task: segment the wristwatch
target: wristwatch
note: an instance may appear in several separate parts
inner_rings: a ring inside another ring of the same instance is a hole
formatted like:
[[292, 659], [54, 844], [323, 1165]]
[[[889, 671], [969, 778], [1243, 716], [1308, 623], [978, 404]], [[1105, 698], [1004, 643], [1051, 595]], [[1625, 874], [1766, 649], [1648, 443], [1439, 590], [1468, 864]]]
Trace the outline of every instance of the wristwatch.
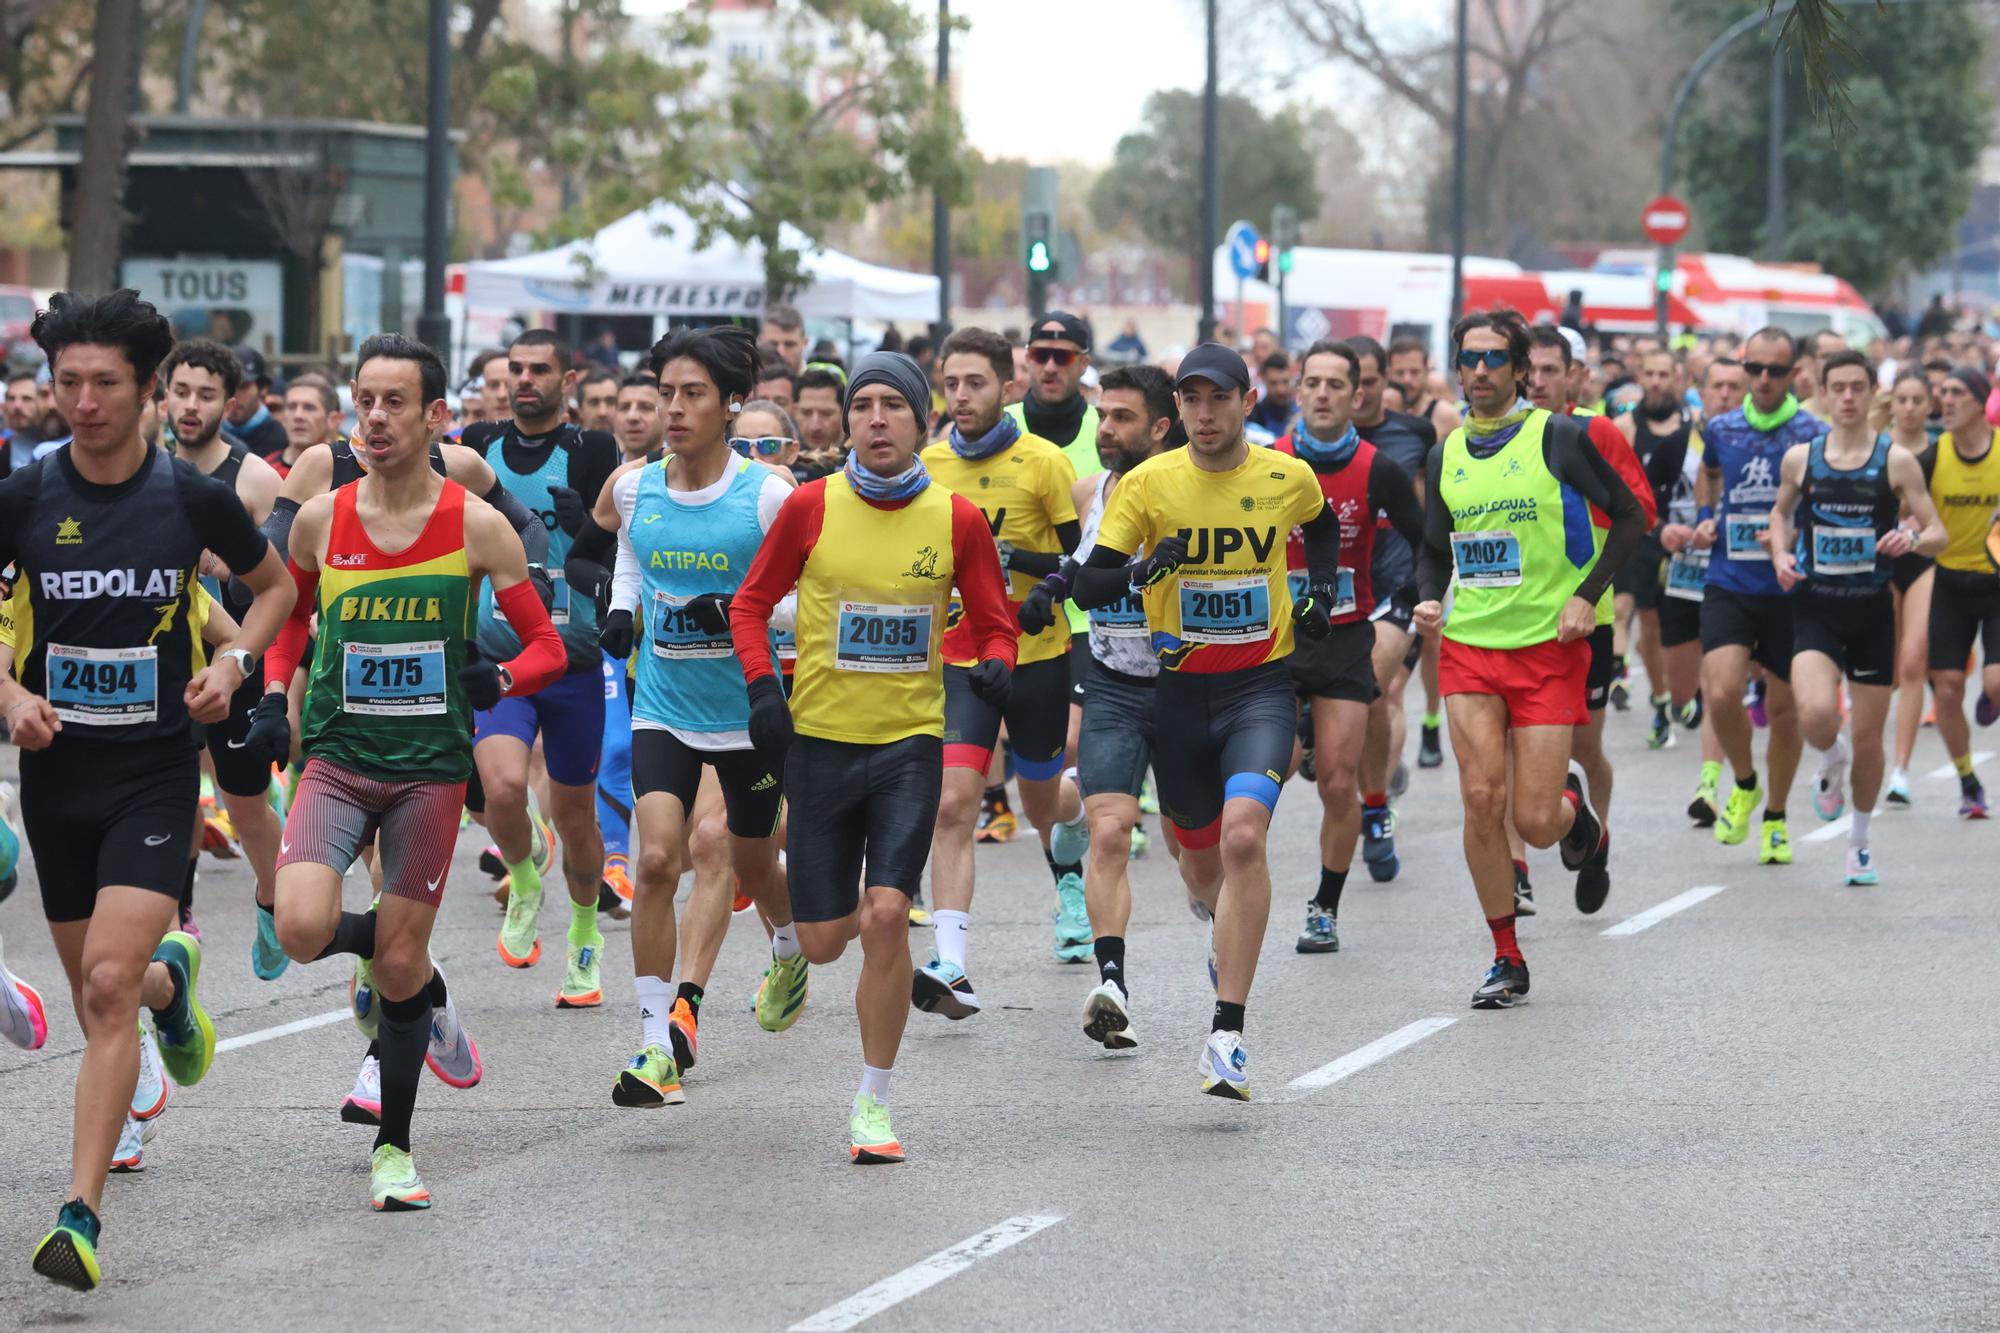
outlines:
[[231, 648], [217, 655], [217, 660], [228, 659], [235, 660], [240, 669], [243, 680], [250, 679], [255, 669], [257, 658], [247, 650], [240, 648]]
[[510, 672], [505, 665], [497, 665], [496, 670], [501, 694], [505, 696], [511, 693], [514, 682]]

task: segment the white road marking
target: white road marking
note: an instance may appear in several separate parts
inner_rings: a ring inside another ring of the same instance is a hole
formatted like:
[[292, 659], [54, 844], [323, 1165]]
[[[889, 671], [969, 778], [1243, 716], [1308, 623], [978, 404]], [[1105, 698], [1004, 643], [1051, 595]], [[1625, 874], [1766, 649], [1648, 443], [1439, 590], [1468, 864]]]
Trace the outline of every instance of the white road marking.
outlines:
[[1606, 937], [1618, 937], [1636, 935], [1663, 920], [1700, 903], [1724, 891], [1726, 885], [1707, 885], [1695, 887], [1657, 905], [1611, 926], [1599, 933]]
[[218, 1054], [333, 1024], [351, 1016], [351, 1009], [343, 1008], [284, 1024], [224, 1039], [217, 1042], [215, 1050]]
[[843, 1333], [875, 1315], [1061, 1221], [1061, 1215], [1019, 1215], [1006, 1220], [870, 1286], [851, 1297], [792, 1325], [788, 1333]]
[[1323, 1088], [1363, 1070], [1459, 1021], [1456, 1016], [1436, 1016], [1412, 1022], [1292, 1081], [1288, 1086], [1293, 1089], [1305, 1091]]
[[1804, 843], [1815, 843], [1830, 840], [1848, 831], [1852, 825], [1852, 814], [1848, 813], [1800, 837], [1797, 841]]
[[[1930, 772], [1927, 776], [1932, 779], [1944, 779], [1956, 777], [1957, 773], [1955, 765], [1949, 762]], [[1971, 757], [1975, 767], [1993, 758], [1993, 752], [1981, 751], [1974, 751]]]

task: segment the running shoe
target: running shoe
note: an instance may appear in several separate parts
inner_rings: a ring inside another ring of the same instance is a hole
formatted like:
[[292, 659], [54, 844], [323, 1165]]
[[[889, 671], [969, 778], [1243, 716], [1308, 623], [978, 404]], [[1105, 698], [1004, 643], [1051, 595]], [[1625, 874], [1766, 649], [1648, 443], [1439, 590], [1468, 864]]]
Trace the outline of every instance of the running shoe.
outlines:
[[1670, 697], [1659, 696], [1652, 700], [1653, 714], [1647, 737], [1648, 747], [1654, 750], [1670, 749], [1676, 744], [1677, 738], [1673, 729], [1673, 720], [1670, 713]]
[[1898, 768], [1891, 773], [1887, 783], [1883, 798], [1886, 805], [1893, 807], [1907, 809], [1913, 806], [1913, 797], [1906, 770]]
[[1609, 687], [1609, 703], [1614, 710], [1622, 713], [1630, 710], [1630, 692], [1628, 682], [1622, 677], [1614, 677]]
[[[552, 828], [530, 799], [527, 810], [530, 826], [531, 840], [530, 855], [541, 875], [548, 876], [554, 873], [556, 866], [556, 840]], [[497, 846], [489, 844], [480, 854], [479, 867], [497, 882], [508, 875], [506, 863]]]
[[0, 1033], [16, 1046], [30, 1051], [39, 1049], [46, 1041], [48, 1028], [43, 1000], [35, 988], [6, 969], [4, 961], [0, 961]]
[[[1058, 821], [1051, 830], [1050, 855], [1058, 865], [1081, 863], [1087, 856], [1090, 838], [1087, 818], [1080, 805], [1075, 820], [1068, 822]], [[1063, 775], [1071, 785], [1080, 791], [1080, 780], [1077, 768], [1071, 767]]]
[[108, 1170], [119, 1174], [135, 1173], [144, 1170], [143, 1155], [145, 1146], [157, 1135], [160, 1122], [156, 1119], [143, 1121], [128, 1115]]
[[631, 907], [629, 903], [618, 896], [617, 892], [609, 882], [601, 879], [596, 909], [601, 914], [608, 916], [614, 920], [628, 920], [631, 915]]
[[1206, 924], [1213, 923], [1213, 911], [1208, 905], [1190, 892], [1187, 896], [1187, 905], [1192, 916], [1199, 922]]
[[1988, 816], [1988, 807], [1983, 786], [1975, 776], [1967, 775], [1961, 778], [1961, 801], [1959, 809], [1960, 818], [1968, 820], [1985, 820]]
[[621, 1073], [611, 1095], [614, 1105], [627, 1108], [650, 1109], [686, 1103], [679, 1070], [671, 1054], [656, 1043], [644, 1047]]
[[1879, 876], [1873, 862], [1869, 847], [1850, 845], [1847, 850], [1844, 883], [1849, 886], [1872, 886], [1879, 883]]
[[1362, 814], [1363, 857], [1373, 881], [1380, 883], [1393, 881], [1399, 872], [1399, 862], [1394, 843], [1396, 816], [1388, 806], [1372, 807], [1364, 804]]
[[1151, 776], [1143, 778], [1139, 802], [1140, 809], [1143, 814], [1158, 815], [1160, 811], [1158, 797]]
[[758, 1025], [768, 1032], [782, 1032], [794, 1025], [802, 1013], [808, 998], [809, 967], [803, 954], [795, 954], [789, 958], [780, 958], [774, 953], [758, 987], [754, 1007]]
[[1004, 801], [984, 802], [976, 827], [975, 840], [980, 843], [1005, 843], [1012, 839], [1018, 828], [1017, 818]]
[[1703, 721], [1705, 708], [1702, 693], [1698, 690], [1679, 711], [1678, 719], [1683, 728], [1690, 731], [1698, 731]]
[[1589, 916], [1601, 909], [1610, 892], [1611, 884], [1608, 867], [1610, 836], [1607, 828], [1602, 834], [1597, 849], [1578, 871], [1574, 889], [1576, 906], [1579, 912]]
[[512, 884], [509, 890], [508, 906], [496, 946], [502, 961], [511, 967], [524, 968], [532, 966], [539, 960], [541, 948], [538, 936], [538, 924], [543, 891], [540, 886], [530, 892]]
[[1834, 821], [1844, 813], [1846, 806], [1845, 785], [1850, 759], [1845, 740], [1837, 740], [1834, 748], [1824, 754], [1818, 768], [1813, 803], [1815, 812], [1822, 821]]
[[181, 932], [187, 934], [198, 942], [202, 940], [203, 936], [189, 904], [181, 904], [178, 910], [178, 924]]
[[371, 1160], [371, 1207], [378, 1212], [417, 1211], [431, 1208], [431, 1197], [417, 1173], [409, 1152], [389, 1144], [381, 1144], [374, 1149]]
[[201, 850], [220, 860], [230, 860], [239, 859], [241, 854], [235, 843], [235, 833], [225, 808], [220, 807], [211, 802], [205, 802], [202, 808], [205, 816], [201, 836]]
[[1109, 1050], [1124, 1050], [1136, 1048], [1137, 1043], [1125, 1005], [1125, 994], [1115, 982], [1105, 981], [1092, 990], [1086, 998], [1083, 1029], [1086, 1036]]
[[290, 960], [278, 939], [273, 912], [253, 904], [253, 913], [256, 919], [256, 930], [252, 950], [253, 973], [261, 980], [275, 980], [287, 970]]
[[602, 873], [599, 909], [617, 920], [630, 919], [635, 891], [630, 875], [628, 859], [621, 855], [612, 855], [606, 859]]
[[165, 1110], [171, 1098], [172, 1086], [162, 1067], [160, 1051], [152, 1033], [142, 1021], [139, 1027], [139, 1051], [138, 1076], [129, 1105], [130, 1116], [141, 1121], [153, 1120]]
[[1296, 952], [1303, 954], [1336, 953], [1339, 947], [1336, 918], [1325, 908], [1315, 901], [1309, 901], [1306, 908], [1305, 926], [1295, 943]]
[[1240, 1033], [1228, 1031], [1210, 1032], [1205, 1042], [1198, 1062], [1202, 1080], [1201, 1091], [1209, 1095], [1246, 1102], [1252, 1099], [1247, 1077], [1247, 1053], [1243, 1048]]
[[1721, 764], [1713, 761], [1703, 762], [1696, 795], [1688, 807], [1688, 815], [1698, 829], [1712, 827], [1717, 819], [1718, 790], [1721, 773]]
[[737, 890], [734, 894], [732, 904], [732, 914], [741, 914], [751, 909], [754, 905], [754, 899], [740, 891], [740, 881], [737, 881]]
[[972, 985], [959, 964], [947, 960], [935, 959], [915, 971], [913, 979], [913, 1005], [922, 1011], [939, 1013], [952, 1020], [962, 1020], [980, 1011], [980, 1002]]
[[1393, 800], [1402, 797], [1408, 790], [1409, 776], [1407, 764], [1399, 760], [1391, 775], [1388, 788], [1388, 794]]
[[933, 925], [933, 916], [925, 904], [920, 891], [912, 895], [908, 913], [908, 921], [911, 928], [927, 927]]
[[426, 1053], [426, 1063], [436, 1077], [449, 1086], [460, 1089], [468, 1089], [478, 1084], [483, 1076], [483, 1065], [475, 1043], [461, 1022], [453, 997], [447, 987], [447, 999], [443, 1008], [433, 1010], [430, 1038]]
[[213, 1021], [198, 1000], [198, 985], [201, 961], [201, 943], [182, 931], [168, 933], [151, 956], [166, 965], [177, 989], [174, 1003], [166, 1013], [154, 1013], [154, 1025], [160, 1048], [161, 1063], [175, 1083], [186, 1088], [199, 1083], [211, 1067], [215, 1052], [216, 1036]]
[[1093, 931], [1088, 914], [1082, 877], [1071, 871], [1061, 876], [1056, 886], [1058, 902], [1053, 918], [1055, 940], [1054, 953], [1059, 961], [1070, 963], [1088, 962], [1093, 956]]
[[568, 948], [566, 970], [556, 1001], [557, 1008], [573, 1009], [598, 1007], [602, 1002], [599, 953], [601, 945], [572, 945]]
[[1314, 748], [1311, 744], [1303, 744], [1301, 751], [1301, 756], [1299, 766], [1299, 776], [1306, 782], [1316, 782], [1316, 760]]
[[2000, 715], [2000, 707], [1982, 690], [1975, 701], [1974, 716], [1977, 725], [1983, 728], [1991, 725]]
[[1213, 991], [1219, 991], [1219, 973], [1217, 951], [1212, 924], [1211, 924], [1206, 963], [1207, 976]]
[[1421, 725], [1418, 763], [1420, 768], [1427, 769], [1440, 767], [1443, 762], [1441, 743], [1441, 726], [1426, 724]]
[[1748, 717], [1754, 727], [1762, 729], [1768, 727], [1768, 712], [1766, 706], [1766, 690], [1762, 681], [1753, 681], [1746, 692], [1744, 703]]
[[1137, 860], [1146, 856], [1150, 848], [1150, 838], [1142, 825], [1135, 825], [1131, 832], [1129, 845], [1128, 860]]
[[1724, 845], [1739, 845], [1748, 837], [1750, 817], [1762, 799], [1761, 778], [1750, 789], [1732, 784], [1725, 807], [1714, 822], [1714, 837], [1717, 842]]
[[678, 1070], [683, 1073], [692, 1068], [696, 1062], [698, 1043], [698, 1016], [692, 1004], [684, 997], [677, 996], [670, 1008], [668, 1018], [669, 1038], [673, 1060]]
[[1524, 961], [1496, 958], [1473, 995], [1471, 1004], [1474, 1009], [1494, 1009], [1509, 1008], [1525, 999], [1529, 990], [1529, 973]]
[[1537, 914], [1533, 888], [1525, 863], [1513, 862], [1516, 916], [1532, 916]]
[[94, 1246], [99, 1236], [100, 1224], [96, 1215], [79, 1197], [63, 1204], [55, 1228], [37, 1245], [32, 1262], [34, 1271], [54, 1282], [81, 1292], [96, 1289], [102, 1277]]
[[1598, 851], [1604, 834], [1604, 825], [1591, 804], [1587, 792], [1587, 777], [1581, 765], [1573, 759], [1569, 763], [1564, 789], [1572, 796], [1576, 812], [1571, 828], [1559, 842], [1559, 853], [1566, 869], [1580, 871]]
[[1789, 840], [1785, 820], [1764, 818], [1759, 825], [1759, 865], [1789, 865], [1793, 863], [1793, 850]]
[[13, 825], [13, 812], [16, 794], [12, 784], [0, 781], [0, 903], [10, 896], [18, 882], [19, 836]]
[[[373, 981], [372, 961], [356, 955], [350, 983], [350, 1009], [357, 1029], [371, 1042], [379, 1039], [380, 1013]], [[379, 906], [379, 896], [371, 904], [368, 910], [373, 914]]]
[[890, 1164], [905, 1161], [904, 1151], [893, 1131], [888, 1108], [871, 1094], [861, 1093], [856, 1098], [850, 1117], [850, 1157], [853, 1164]]
[[381, 1114], [381, 1084], [379, 1059], [373, 1055], [366, 1055], [362, 1063], [354, 1086], [341, 1103], [339, 1119], [345, 1123], [379, 1127]]

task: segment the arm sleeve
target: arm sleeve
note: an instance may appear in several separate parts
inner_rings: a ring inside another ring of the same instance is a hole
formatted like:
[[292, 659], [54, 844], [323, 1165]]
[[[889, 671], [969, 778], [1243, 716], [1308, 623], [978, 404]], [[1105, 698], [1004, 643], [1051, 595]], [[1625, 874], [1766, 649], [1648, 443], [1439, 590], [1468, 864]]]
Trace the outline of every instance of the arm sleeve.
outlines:
[[1337, 584], [1338, 577], [1340, 542], [1340, 530], [1338, 516], [1322, 495], [1320, 512], [1299, 526], [1303, 538], [1307, 568], [1312, 584], [1329, 589]]
[[310, 620], [316, 608], [316, 590], [319, 579], [319, 571], [305, 571], [288, 559], [288, 570], [297, 589], [297, 595], [291, 612], [275, 639], [264, 655], [263, 666], [266, 689], [289, 689], [291, 680], [302, 660], [309, 640]]
[[545, 565], [548, 557], [548, 533], [541, 520], [501, 483], [496, 475], [495, 483], [481, 498], [501, 514], [520, 537], [529, 563]]
[[[0, 570], [16, 562], [19, 555], [19, 536], [24, 532], [30, 517], [34, 492], [29, 489], [29, 478], [39, 478], [38, 468], [31, 464], [0, 482]], [[0, 443], [0, 450], [6, 449], [5, 443]]]
[[999, 565], [998, 553], [982, 512], [968, 500], [954, 494], [952, 515], [955, 580], [979, 660], [1000, 659], [1011, 669], [1016, 661], [1018, 632]]
[[1440, 495], [1440, 483], [1442, 467], [1442, 450], [1433, 450], [1426, 462], [1427, 479], [1423, 539], [1418, 548], [1419, 601], [1436, 601], [1441, 599], [1451, 577], [1450, 534], [1452, 530], [1452, 518]]
[[288, 540], [293, 522], [301, 506], [300, 502], [280, 495], [260, 529], [281, 557], [289, 557]]
[[612, 582], [611, 607], [615, 610], [636, 611], [641, 602], [643, 590], [643, 575], [630, 538], [636, 502], [636, 492], [641, 472], [636, 470], [620, 477], [613, 489], [613, 498], [622, 519], [617, 535], [617, 553]]
[[1378, 451], [1374, 456], [1368, 480], [1369, 502], [1371, 508], [1386, 513], [1393, 528], [1415, 549], [1420, 549], [1423, 543], [1424, 512], [1416, 497], [1415, 489], [1408, 475], [1388, 456]]
[[803, 485], [789, 494], [760, 546], [742, 586], [735, 593], [730, 604], [730, 626], [733, 645], [748, 682], [777, 674], [768, 632], [774, 608], [796, 584], [806, 560], [818, 539], [824, 515], [824, 480]]
[[567, 652], [530, 579], [494, 592], [494, 604], [522, 642], [521, 652], [503, 664], [511, 679], [510, 697], [525, 697], [539, 692], [562, 677], [567, 667]]
[[185, 478], [184, 503], [187, 515], [204, 545], [234, 571], [251, 571], [261, 562], [270, 544], [256, 526], [232, 488], [211, 478], [197, 475]]
[[1630, 561], [1646, 529], [1645, 516], [1639, 501], [1613, 464], [1578, 431], [1553, 429], [1558, 423], [1553, 423], [1544, 438], [1544, 456], [1552, 474], [1610, 516], [1612, 521], [1598, 557], [1586, 572], [1574, 595], [1595, 603], [1610, 584], [1614, 573]]
[[1034, 578], [1041, 578], [1055, 572], [1063, 564], [1064, 553], [1074, 553], [1080, 541], [1080, 523], [1074, 519], [1055, 525], [1061, 553], [1053, 553], [1016, 550], [1013, 554], [1010, 566], [1013, 570]]

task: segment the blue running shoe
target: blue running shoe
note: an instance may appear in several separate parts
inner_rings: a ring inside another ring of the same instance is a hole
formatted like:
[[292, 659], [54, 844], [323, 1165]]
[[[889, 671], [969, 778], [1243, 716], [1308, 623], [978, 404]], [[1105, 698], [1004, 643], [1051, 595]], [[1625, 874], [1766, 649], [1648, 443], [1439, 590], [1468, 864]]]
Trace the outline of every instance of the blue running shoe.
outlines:
[[13, 826], [13, 815], [15, 800], [15, 789], [12, 784], [0, 782], [0, 901], [4, 901], [15, 888], [18, 880], [19, 838]]
[[972, 985], [959, 964], [934, 958], [930, 963], [916, 970], [913, 977], [913, 1006], [923, 1011], [939, 1013], [952, 1020], [960, 1020], [980, 1012], [980, 1002]]
[[1062, 875], [1057, 885], [1058, 906], [1054, 915], [1054, 952], [1059, 961], [1072, 963], [1089, 961], [1093, 956], [1094, 933], [1088, 915], [1082, 878], [1073, 872]]
[[258, 978], [266, 981], [275, 980], [287, 970], [290, 960], [282, 947], [276, 934], [273, 910], [257, 904], [254, 908], [256, 931], [252, 952], [253, 971]]
[[1394, 813], [1388, 806], [1364, 806], [1362, 816], [1363, 858], [1374, 881], [1380, 883], [1393, 881], [1399, 872], [1399, 862], [1394, 843], [1396, 820]]

